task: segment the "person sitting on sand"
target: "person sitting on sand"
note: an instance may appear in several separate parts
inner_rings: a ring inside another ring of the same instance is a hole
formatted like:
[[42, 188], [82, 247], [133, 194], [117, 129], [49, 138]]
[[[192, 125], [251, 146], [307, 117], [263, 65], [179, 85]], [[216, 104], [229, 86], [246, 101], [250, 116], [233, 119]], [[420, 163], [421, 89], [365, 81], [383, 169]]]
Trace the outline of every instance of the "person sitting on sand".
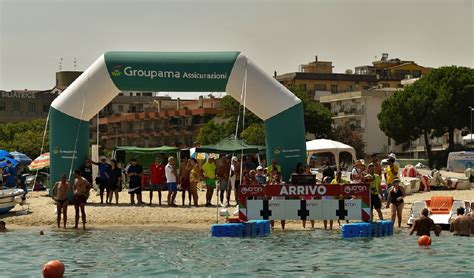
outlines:
[[57, 225], [60, 229], [61, 215], [63, 213], [64, 228], [66, 228], [67, 218], [68, 196], [67, 197], [70, 187], [70, 183], [69, 183], [67, 175], [63, 173], [61, 177], [61, 181], [56, 182], [52, 189], [52, 191], [54, 195], [53, 199], [55, 200], [57, 208]]
[[90, 190], [92, 186], [85, 178], [81, 176], [81, 170], [75, 170], [74, 177], [75, 177], [74, 184], [74, 196], [75, 218], [75, 224], [74, 228], [77, 229], [79, 220], [79, 209], [81, 212], [82, 216], [83, 230], [85, 230], [86, 216], [85, 210], [85, 206], [87, 198], [87, 195]]
[[5, 221], [0, 221], [0, 232], [5, 232], [7, 231], [6, 226], [6, 225]]
[[459, 207], [457, 210], [457, 217], [451, 222], [450, 227], [450, 232], [453, 232], [453, 235], [458, 236], [465, 236], [469, 237], [471, 232], [471, 219], [469, 216], [465, 216], [464, 213], [465, 213], [465, 209], [463, 207]]
[[416, 219], [410, 232], [410, 236], [411, 235], [416, 231], [416, 235], [419, 236], [428, 235], [426, 236], [431, 236], [430, 233], [431, 230], [434, 231], [436, 236], [439, 236], [441, 229], [437, 226], [436, 226], [434, 222], [429, 216], [429, 210], [426, 208], [424, 208], [421, 213], [420, 218]]

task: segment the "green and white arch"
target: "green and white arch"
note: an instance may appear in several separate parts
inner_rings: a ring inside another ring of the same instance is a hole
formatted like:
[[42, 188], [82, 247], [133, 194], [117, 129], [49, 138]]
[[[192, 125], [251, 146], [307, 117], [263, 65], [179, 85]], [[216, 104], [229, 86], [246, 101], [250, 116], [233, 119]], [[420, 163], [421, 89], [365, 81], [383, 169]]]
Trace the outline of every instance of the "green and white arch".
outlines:
[[240, 52], [107, 52], [101, 56], [61, 94], [52, 102], [50, 114], [50, 137], [51, 173], [53, 182], [59, 180], [62, 173], [68, 174], [70, 170], [79, 167], [85, 160], [88, 150], [89, 121], [121, 91], [161, 91], [184, 92], [215, 92], [224, 91], [240, 102], [246, 75], [246, 107], [259, 117], [264, 120], [267, 158], [269, 162], [274, 158], [281, 163], [284, 177], [288, 178], [297, 163], [305, 161], [306, 154], [303, 109], [301, 100], [270, 76], [264, 72]]

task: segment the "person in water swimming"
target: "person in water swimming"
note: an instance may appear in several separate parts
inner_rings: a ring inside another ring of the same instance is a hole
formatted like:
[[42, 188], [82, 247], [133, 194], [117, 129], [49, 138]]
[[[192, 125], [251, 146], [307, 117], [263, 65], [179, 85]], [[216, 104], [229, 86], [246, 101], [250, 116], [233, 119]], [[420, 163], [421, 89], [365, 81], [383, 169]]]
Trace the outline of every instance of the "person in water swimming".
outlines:
[[463, 207], [459, 207], [457, 210], [457, 217], [451, 222], [450, 227], [450, 232], [453, 232], [453, 235], [460, 236], [465, 236], [469, 237], [471, 232], [471, 219], [469, 216], [465, 216], [464, 213], [465, 213], [465, 209]]
[[440, 231], [439, 227], [435, 225], [434, 221], [429, 217], [429, 210], [426, 208], [424, 208], [421, 213], [420, 217], [414, 222], [410, 235], [412, 235], [415, 231], [417, 232], [416, 236], [421, 236], [425, 235], [430, 236], [430, 231], [432, 230], [434, 231], [436, 236], [439, 236], [440, 232]]
[[66, 228], [67, 218], [68, 197], [67, 196], [68, 193], [70, 188], [70, 184], [68, 180], [67, 174], [63, 174], [61, 177], [61, 181], [56, 182], [54, 186], [53, 187], [52, 192], [56, 192], [55, 196], [52, 198], [56, 201], [57, 211], [57, 225], [59, 229], [60, 227], [61, 217], [61, 213], [63, 213], [64, 228]]

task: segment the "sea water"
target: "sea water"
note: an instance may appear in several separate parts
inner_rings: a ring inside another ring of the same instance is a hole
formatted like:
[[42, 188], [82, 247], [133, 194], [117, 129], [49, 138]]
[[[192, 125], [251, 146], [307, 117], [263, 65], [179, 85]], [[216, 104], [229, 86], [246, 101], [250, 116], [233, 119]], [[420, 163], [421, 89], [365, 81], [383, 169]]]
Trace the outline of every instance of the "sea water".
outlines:
[[123, 229], [118, 230], [60, 231], [51, 230], [40, 236], [38, 231], [12, 231], [0, 234], [0, 277], [41, 277], [41, 265], [52, 259], [59, 259], [66, 265], [66, 277], [86, 276], [95, 277], [191, 276], [257, 276], [261, 277], [286, 276], [323, 276], [338, 277], [350, 275], [363, 277], [370, 276], [455, 277], [474, 277], [473, 254], [474, 238], [464, 237], [455, 237], [446, 232], [439, 237], [433, 237], [433, 243], [430, 249], [417, 247], [417, 237], [408, 235], [406, 230], [397, 232], [392, 237], [365, 239], [342, 240], [338, 231], [278, 231], [267, 237], [253, 238], [212, 238], [207, 231], [166, 231], [151, 229]]

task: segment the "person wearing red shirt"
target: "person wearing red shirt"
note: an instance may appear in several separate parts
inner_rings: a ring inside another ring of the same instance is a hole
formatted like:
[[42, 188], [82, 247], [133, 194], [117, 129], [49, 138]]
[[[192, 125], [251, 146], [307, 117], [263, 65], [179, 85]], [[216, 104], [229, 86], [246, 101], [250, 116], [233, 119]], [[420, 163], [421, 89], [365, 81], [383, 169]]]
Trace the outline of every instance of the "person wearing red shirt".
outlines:
[[166, 188], [165, 167], [162, 163], [161, 159], [157, 157], [154, 162], [150, 167], [150, 205], [152, 204], [153, 192], [158, 190], [159, 205], [162, 205], [161, 201], [162, 199], [162, 193], [161, 193], [164, 188]]

